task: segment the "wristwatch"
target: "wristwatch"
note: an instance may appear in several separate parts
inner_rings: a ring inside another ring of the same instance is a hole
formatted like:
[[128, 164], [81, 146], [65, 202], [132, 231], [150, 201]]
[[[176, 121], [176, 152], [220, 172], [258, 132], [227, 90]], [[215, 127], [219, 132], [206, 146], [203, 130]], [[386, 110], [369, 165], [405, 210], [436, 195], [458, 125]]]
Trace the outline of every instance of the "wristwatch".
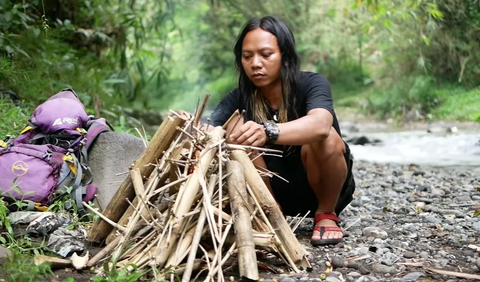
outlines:
[[280, 131], [278, 126], [274, 121], [268, 120], [264, 122], [264, 127], [265, 133], [267, 137], [266, 145], [272, 145], [275, 143], [279, 136]]

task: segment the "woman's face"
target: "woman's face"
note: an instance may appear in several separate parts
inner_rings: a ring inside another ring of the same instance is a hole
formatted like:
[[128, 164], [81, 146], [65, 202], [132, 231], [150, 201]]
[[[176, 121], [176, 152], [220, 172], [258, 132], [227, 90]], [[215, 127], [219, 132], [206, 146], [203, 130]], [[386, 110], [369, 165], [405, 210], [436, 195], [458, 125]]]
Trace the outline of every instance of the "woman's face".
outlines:
[[277, 38], [272, 34], [260, 28], [255, 29], [255, 30], [248, 32], [243, 41], [242, 50], [242, 64], [245, 71], [250, 80], [258, 87], [261, 88], [266, 86], [270, 86], [276, 83], [280, 82], [281, 68], [281, 55], [277, 40]]

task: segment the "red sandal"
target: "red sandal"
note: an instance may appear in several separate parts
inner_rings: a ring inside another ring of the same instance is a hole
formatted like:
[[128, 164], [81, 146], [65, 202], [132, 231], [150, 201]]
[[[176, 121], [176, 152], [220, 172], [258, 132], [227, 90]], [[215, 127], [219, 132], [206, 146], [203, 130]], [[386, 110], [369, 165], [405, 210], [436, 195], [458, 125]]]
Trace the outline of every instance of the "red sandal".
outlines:
[[[313, 231], [319, 231], [320, 233], [320, 237], [321, 239], [317, 240], [311, 240], [311, 244], [314, 246], [330, 245], [339, 243], [343, 241], [343, 238], [327, 239], [323, 239], [322, 238], [325, 232], [342, 232], [343, 235], [343, 231], [338, 225], [340, 222], [339, 218], [334, 214], [328, 213], [320, 213], [315, 216], [314, 221], [314, 225], [315, 227]], [[325, 219], [329, 219], [332, 220], [336, 222], [337, 226], [316, 226], [318, 222]]]

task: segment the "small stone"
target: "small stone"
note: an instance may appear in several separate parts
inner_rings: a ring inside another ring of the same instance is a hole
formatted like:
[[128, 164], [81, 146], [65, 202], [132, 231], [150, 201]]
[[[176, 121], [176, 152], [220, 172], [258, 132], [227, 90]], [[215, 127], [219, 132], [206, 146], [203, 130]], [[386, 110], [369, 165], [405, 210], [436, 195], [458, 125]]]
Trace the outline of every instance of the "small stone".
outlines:
[[362, 206], [362, 202], [359, 200], [354, 200], [349, 204], [353, 207], [358, 207]]
[[417, 211], [418, 210], [425, 210], [426, 203], [424, 202], [417, 202], [415, 207]]
[[337, 278], [333, 276], [329, 276], [323, 281], [330, 282], [343, 282]]
[[419, 256], [424, 259], [427, 259], [429, 256], [428, 252], [424, 251], [420, 252]]
[[438, 224], [442, 222], [442, 220], [436, 217], [432, 216], [429, 216], [425, 217], [425, 219], [426, 221], [431, 223]]
[[344, 258], [340, 256], [333, 256], [331, 261], [332, 265], [336, 268], [340, 268], [345, 267], [346, 263]]
[[432, 188], [431, 193], [433, 196], [437, 196], [441, 197], [445, 196], [445, 192], [443, 190], [436, 188]]
[[376, 238], [385, 239], [388, 237], [388, 233], [385, 231], [377, 227], [370, 226], [363, 229], [363, 235], [367, 237], [372, 237]]
[[367, 275], [370, 274], [370, 270], [364, 266], [363, 265], [359, 265], [357, 270], [363, 275]]
[[421, 198], [416, 198], [415, 201], [424, 202], [427, 204], [429, 204], [433, 202], [433, 199], [429, 198], [419, 197]]
[[343, 273], [336, 271], [332, 271], [329, 276], [337, 277], [337, 278], [343, 275], [341, 274]]
[[425, 276], [425, 274], [421, 272], [413, 272], [406, 275], [402, 278], [401, 279], [402, 282], [412, 282], [417, 281], [420, 277]]
[[285, 277], [280, 280], [278, 281], [283, 282], [296, 282], [297, 280], [295, 278], [291, 277]]
[[379, 262], [386, 265], [391, 266], [399, 259], [396, 255], [390, 252], [386, 253], [379, 259]]
[[414, 252], [408, 251], [404, 253], [403, 256], [403, 257], [408, 259], [415, 258], [417, 256]]
[[298, 280], [301, 281], [308, 281], [309, 279], [309, 277], [307, 276], [303, 277], [302, 277]]
[[480, 221], [476, 221], [478, 222], [474, 222], [472, 226], [474, 230], [475, 229], [476, 231], [480, 231]]
[[480, 257], [478, 257], [476, 261], [476, 264], [480, 271]]
[[359, 249], [358, 252], [359, 254], [364, 255], [368, 253], [369, 249], [368, 247], [363, 247]]
[[360, 273], [356, 272], [351, 272], [346, 275], [349, 276], [353, 278], [358, 278], [362, 276]]
[[472, 200], [470, 196], [466, 195], [462, 195], [464, 196], [459, 196], [455, 197], [455, 200], [458, 202], [470, 202]]
[[384, 265], [377, 263], [376, 263], [372, 265], [372, 271], [376, 273], [389, 274], [395, 274], [396, 272], [396, 271], [395, 267], [391, 266]]
[[425, 175], [425, 172], [423, 171], [417, 170], [419, 171], [414, 171], [412, 175], [415, 176], [420, 176], [418, 175], [423, 176]]
[[476, 201], [480, 201], [480, 196], [478, 195], [474, 195], [470, 198], [472, 198], [472, 200]]

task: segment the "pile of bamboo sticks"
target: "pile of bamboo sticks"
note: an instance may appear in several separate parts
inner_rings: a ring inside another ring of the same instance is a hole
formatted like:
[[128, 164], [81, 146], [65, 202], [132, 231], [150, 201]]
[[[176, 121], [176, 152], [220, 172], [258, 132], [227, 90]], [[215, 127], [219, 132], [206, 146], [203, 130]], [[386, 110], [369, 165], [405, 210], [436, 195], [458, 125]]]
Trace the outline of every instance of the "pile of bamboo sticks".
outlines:
[[292, 271], [300, 272], [310, 267], [304, 247], [299, 243], [265, 184], [262, 177], [253, 164], [248, 152], [258, 152], [279, 153], [274, 150], [227, 144], [225, 140], [225, 129], [227, 125], [204, 131], [198, 129], [199, 121], [198, 114], [192, 116], [171, 111], [170, 116], [166, 118], [153, 137], [141, 158], [136, 161], [122, 185], [108, 206], [102, 213], [85, 205], [100, 216], [89, 231], [89, 240], [98, 242], [106, 239], [107, 246], [99, 253], [88, 261], [88, 266], [94, 266], [109, 259], [116, 267], [127, 267], [134, 265], [141, 269], [151, 269], [157, 279], [166, 279], [180, 275], [183, 281], [193, 281], [193, 273], [207, 281], [212, 280], [224, 281], [223, 270], [238, 261], [239, 276], [254, 280], [259, 280], [256, 250], [270, 251], [280, 257]]

